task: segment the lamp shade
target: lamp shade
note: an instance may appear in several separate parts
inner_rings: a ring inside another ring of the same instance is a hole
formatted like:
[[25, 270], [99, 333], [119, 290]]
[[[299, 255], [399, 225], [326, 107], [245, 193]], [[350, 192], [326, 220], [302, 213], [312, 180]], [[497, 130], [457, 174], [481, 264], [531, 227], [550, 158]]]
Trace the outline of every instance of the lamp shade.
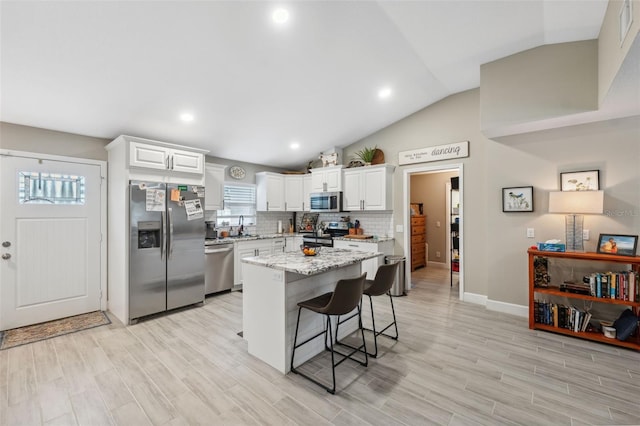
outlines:
[[555, 191], [549, 193], [549, 213], [562, 213], [585, 214], [602, 214], [604, 207], [604, 191]]

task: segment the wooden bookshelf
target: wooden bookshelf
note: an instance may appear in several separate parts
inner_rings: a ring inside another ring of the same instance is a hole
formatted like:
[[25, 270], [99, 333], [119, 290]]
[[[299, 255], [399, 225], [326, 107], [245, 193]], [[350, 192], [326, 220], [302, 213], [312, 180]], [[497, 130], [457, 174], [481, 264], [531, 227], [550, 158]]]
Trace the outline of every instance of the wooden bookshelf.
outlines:
[[[591, 252], [554, 252], [540, 251], [532, 248], [528, 250], [529, 260], [529, 328], [553, 332], [568, 335], [575, 337], [623, 347], [640, 351], [640, 331], [636, 330], [635, 334], [624, 341], [605, 337], [601, 332], [575, 332], [569, 329], [535, 322], [535, 312], [534, 303], [536, 294], [544, 294], [572, 299], [578, 299], [601, 303], [629, 306], [636, 316], [640, 315], [640, 300], [637, 299], [633, 301], [614, 299], [561, 291], [558, 287], [535, 287], [534, 282], [534, 259], [538, 257], [570, 259], [581, 261], [593, 261], [624, 264], [629, 265], [636, 273], [640, 273], [640, 256], [630, 256], [610, 255]], [[637, 281], [636, 286], [640, 285]]]

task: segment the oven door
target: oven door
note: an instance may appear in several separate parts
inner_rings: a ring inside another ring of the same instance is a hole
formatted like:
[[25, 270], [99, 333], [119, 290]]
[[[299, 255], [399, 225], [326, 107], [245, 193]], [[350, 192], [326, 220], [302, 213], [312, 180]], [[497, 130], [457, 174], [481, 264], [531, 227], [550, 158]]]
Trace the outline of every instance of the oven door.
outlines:
[[303, 236], [303, 244], [310, 247], [315, 247], [319, 246], [324, 247], [333, 247], [333, 238], [329, 237]]

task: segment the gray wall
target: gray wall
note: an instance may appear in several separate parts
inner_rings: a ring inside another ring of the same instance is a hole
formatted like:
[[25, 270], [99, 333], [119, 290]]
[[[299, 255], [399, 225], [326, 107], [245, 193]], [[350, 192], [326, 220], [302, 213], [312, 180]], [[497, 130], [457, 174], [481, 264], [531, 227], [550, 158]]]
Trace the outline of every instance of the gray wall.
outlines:
[[483, 132], [492, 131], [508, 126], [565, 116], [577, 113], [596, 110], [598, 106], [598, 60], [597, 39], [577, 42], [546, 45], [531, 49], [485, 64], [481, 66], [481, 108], [480, 112]]
[[[286, 170], [269, 166], [226, 159], [210, 156], [206, 156], [205, 162], [228, 166], [225, 175], [225, 181], [239, 182], [244, 183], [249, 183], [256, 184], [255, 175], [257, 172], [268, 171], [280, 173], [284, 172]], [[238, 165], [244, 168], [246, 172], [246, 177], [241, 180], [237, 180], [230, 177], [229, 172], [229, 167], [233, 165]]]
[[[548, 214], [548, 191], [559, 190], [559, 172], [600, 169], [601, 188], [605, 191], [605, 216], [586, 216], [585, 225], [591, 232], [591, 240], [585, 243], [587, 251], [594, 251], [599, 232], [640, 235], [640, 143], [640, 116], [503, 138], [498, 142], [485, 138], [480, 130], [479, 88], [451, 96], [345, 148], [346, 158], [363, 147], [376, 145], [384, 151], [387, 163], [398, 165], [398, 152], [466, 140], [470, 140], [470, 155], [467, 159], [442, 161], [436, 164], [463, 163], [464, 193], [464, 220], [463, 224], [465, 283], [465, 292], [488, 296], [490, 300], [521, 305], [528, 304], [527, 248], [535, 242], [555, 238], [564, 239], [564, 216]], [[501, 187], [534, 185], [534, 213], [503, 213], [501, 205]], [[394, 176], [394, 225], [403, 224], [403, 170], [414, 166], [398, 166]], [[396, 233], [396, 253], [403, 253], [402, 234]], [[528, 226], [535, 228], [536, 236], [533, 240], [525, 237]]]
[[107, 153], [104, 148], [111, 140], [80, 135], [32, 127], [0, 122], [0, 148], [4, 149], [83, 158], [107, 161]]

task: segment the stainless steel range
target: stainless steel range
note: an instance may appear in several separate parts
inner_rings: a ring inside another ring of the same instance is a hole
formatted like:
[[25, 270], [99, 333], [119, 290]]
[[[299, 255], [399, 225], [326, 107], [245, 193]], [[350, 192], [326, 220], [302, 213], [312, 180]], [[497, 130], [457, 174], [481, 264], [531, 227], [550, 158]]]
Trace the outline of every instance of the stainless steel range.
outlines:
[[320, 246], [333, 247], [333, 237], [340, 237], [348, 234], [348, 222], [339, 221], [337, 222], [328, 222], [322, 235], [318, 235], [314, 233], [305, 234], [303, 237], [304, 244], [311, 246]]

